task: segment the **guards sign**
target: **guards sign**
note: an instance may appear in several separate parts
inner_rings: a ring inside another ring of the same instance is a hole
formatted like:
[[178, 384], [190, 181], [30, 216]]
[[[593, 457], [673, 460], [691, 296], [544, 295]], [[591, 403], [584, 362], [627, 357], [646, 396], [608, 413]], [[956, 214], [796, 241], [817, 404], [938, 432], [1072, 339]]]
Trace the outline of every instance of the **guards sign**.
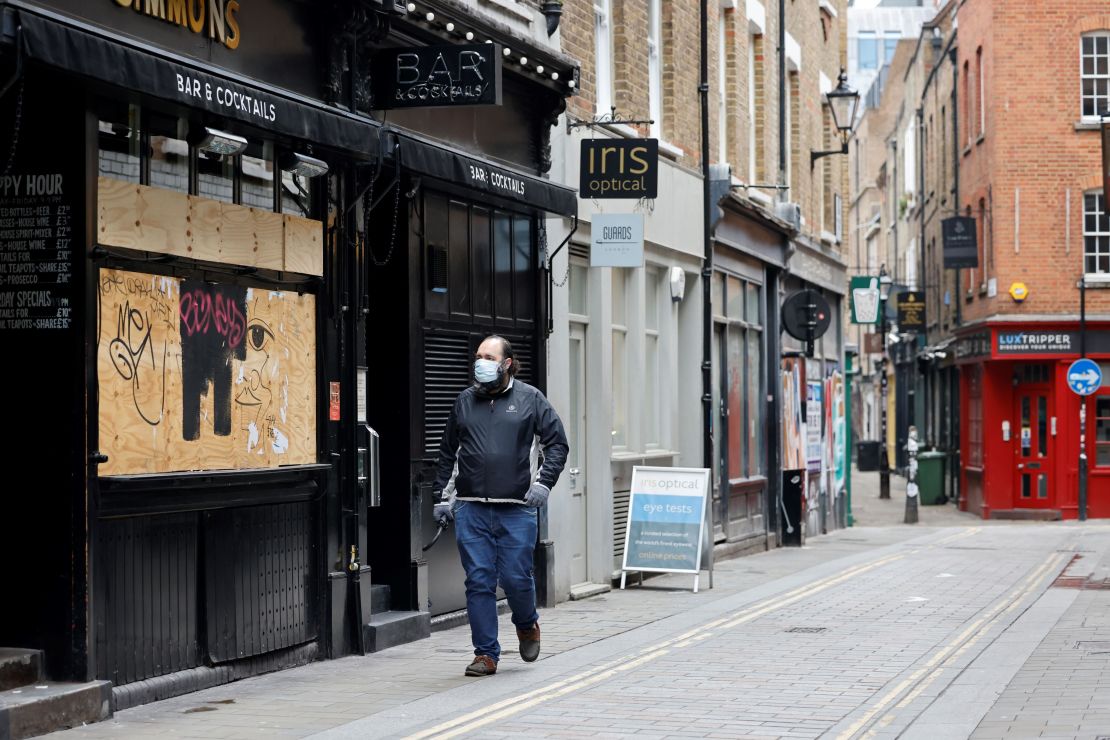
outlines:
[[685, 572], [697, 574], [701, 568], [707, 496], [710, 489], [709, 469], [634, 466], [633, 471], [622, 570], [654, 572]]
[[590, 267], [644, 267], [644, 219], [643, 214], [594, 214], [591, 218], [591, 238]]
[[656, 198], [658, 189], [658, 139], [589, 139], [582, 141], [580, 165], [580, 197], [594, 199], [626, 198], [631, 199]]

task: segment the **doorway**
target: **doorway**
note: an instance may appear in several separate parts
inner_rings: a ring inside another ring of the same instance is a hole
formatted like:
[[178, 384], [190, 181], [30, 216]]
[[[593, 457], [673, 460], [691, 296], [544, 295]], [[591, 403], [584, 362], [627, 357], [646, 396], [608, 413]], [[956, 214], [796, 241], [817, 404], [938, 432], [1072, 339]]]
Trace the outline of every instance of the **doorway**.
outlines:
[[1051, 388], [1049, 384], [1050, 370], [1049, 365], [1023, 365], [1016, 368], [1015, 409], [1014, 417], [1017, 421], [1015, 453], [1015, 479], [1014, 508], [1055, 508], [1054, 473], [1053, 469], [1056, 426]]
[[571, 529], [571, 537], [568, 543], [570, 550], [570, 579], [572, 585], [584, 584], [589, 580], [587, 562], [588, 524], [585, 468], [587, 460], [586, 443], [586, 412], [588, 400], [587, 393], [585, 355], [585, 341], [586, 325], [573, 321], [570, 325], [569, 344], [569, 368], [570, 378], [569, 413], [566, 422], [569, 450], [566, 471], [568, 475], [571, 504], [571, 520], [576, 524]]

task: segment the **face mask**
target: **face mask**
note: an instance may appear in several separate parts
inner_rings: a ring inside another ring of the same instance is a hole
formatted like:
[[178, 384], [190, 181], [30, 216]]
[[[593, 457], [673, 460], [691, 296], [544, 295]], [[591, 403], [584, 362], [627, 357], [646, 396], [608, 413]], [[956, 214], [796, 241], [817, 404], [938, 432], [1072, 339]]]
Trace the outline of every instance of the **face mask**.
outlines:
[[502, 375], [503, 371], [498, 362], [482, 359], [477, 359], [474, 364], [474, 378], [480, 384], [485, 385], [492, 384], [498, 381]]

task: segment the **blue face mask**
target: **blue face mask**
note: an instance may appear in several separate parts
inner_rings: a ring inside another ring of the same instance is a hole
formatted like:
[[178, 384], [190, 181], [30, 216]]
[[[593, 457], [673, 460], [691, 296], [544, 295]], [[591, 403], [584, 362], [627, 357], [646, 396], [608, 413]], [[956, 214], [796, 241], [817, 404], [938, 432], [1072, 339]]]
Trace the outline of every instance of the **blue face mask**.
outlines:
[[477, 382], [484, 385], [490, 384], [499, 380], [503, 372], [498, 362], [484, 359], [477, 359], [474, 364], [474, 377]]

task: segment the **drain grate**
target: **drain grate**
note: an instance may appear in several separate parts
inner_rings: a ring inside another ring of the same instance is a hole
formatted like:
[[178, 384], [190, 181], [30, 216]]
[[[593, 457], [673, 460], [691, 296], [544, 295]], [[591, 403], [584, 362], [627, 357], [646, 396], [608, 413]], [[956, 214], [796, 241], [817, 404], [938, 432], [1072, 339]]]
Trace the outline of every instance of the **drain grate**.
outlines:
[[792, 633], [798, 633], [815, 634], [824, 632], [828, 630], [828, 627], [796, 626], [785, 630], [785, 632]]
[[1075, 649], [1082, 650], [1093, 655], [1110, 655], [1110, 641], [1077, 641], [1075, 645]]

